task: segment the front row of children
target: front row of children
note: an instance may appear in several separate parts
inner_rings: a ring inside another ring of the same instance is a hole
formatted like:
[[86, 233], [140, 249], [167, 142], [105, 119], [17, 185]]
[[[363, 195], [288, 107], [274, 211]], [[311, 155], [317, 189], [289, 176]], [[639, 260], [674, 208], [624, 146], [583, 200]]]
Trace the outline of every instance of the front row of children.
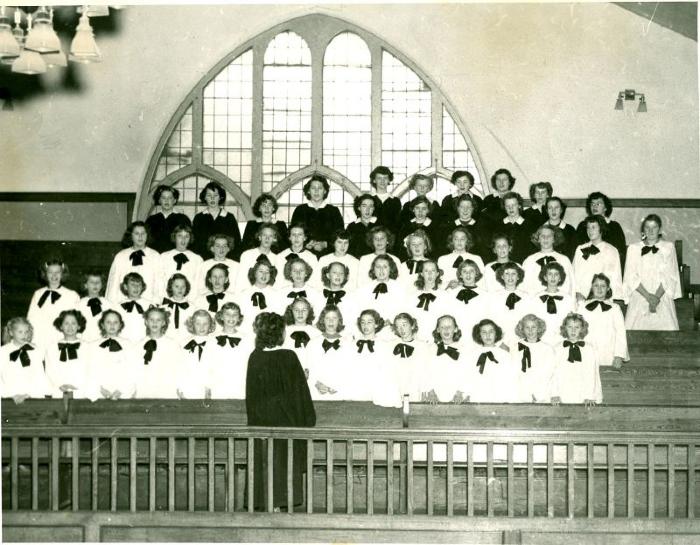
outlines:
[[[323, 308], [314, 329], [312, 307], [301, 296], [286, 308], [285, 319], [288, 324], [285, 347], [296, 351], [307, 375], [313, 399], [372, 401], [382, 406], [400, 406], [404, 394], [412, 401], [443, 402], [487, 402], [596, 403], [602, 401], [597, 345], [587, 341], [588, 323], [581, 314], [569, 313], [560, 325], [561, 340], [554, 347], [542, 340], [548, 325], [533, 313], [520, 318], [512, 336], [491, 319], [482, 319], [464, 336], [452, 314], [437, 318], [430, 344], [418, 336], [419, 321], [410, 314], [402, 311], [387, 325], [376, 310], [366, 309], [359, 314], [355, 335], [344, 334], [343, 315], [336, 305]], [[197, 310], [185, 320], [190, 339], [181, 343], [166, 335], [171, 315], [166, 307], [150, 307], [143, 315], [148, 336], [136, 343], [122, 336], [125, 324], [120, 311], [105, 309], [98, 322], [100, 339], [89, 341], [80, 339], [87, 322], [80, 309], [63, 310], [53, 324], [63, 338], [41, 349], [32, 344], [32, 326], [28, 320], [16, 317], [8, 322], [4, 332], [9, 341], [0, 348], [0, 392], [20, 403], [28, 397], [60, 396], [70, 390], [77, 397], [95, 399], [144, 398], [244, 398], [248, 357], [254, 349], [253, 338], [239, 329], [243, 318], [240, 307], [232, 302], [223, 304], [213, 317], [207, 310]]]

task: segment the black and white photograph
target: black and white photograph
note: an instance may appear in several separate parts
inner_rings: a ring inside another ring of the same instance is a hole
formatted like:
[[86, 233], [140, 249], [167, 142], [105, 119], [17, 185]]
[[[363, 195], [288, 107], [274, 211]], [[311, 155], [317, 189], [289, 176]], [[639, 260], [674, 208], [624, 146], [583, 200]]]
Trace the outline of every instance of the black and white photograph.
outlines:
[[0, 370], [3, 542], [237, 542], [595, 544], [688, 544], [700, 541], [700, 142], [697, 2], [367, 2], [0, 5]]

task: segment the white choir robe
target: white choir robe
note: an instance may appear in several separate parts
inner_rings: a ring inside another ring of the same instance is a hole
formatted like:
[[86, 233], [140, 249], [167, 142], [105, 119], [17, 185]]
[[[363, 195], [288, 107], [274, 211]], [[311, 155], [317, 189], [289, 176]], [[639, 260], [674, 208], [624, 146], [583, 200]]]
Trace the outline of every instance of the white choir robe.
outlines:
[[[277, 257], [274, 252], [264, 253], [258, 248], [254, 248], [243, 251], [239, 261], [238, 274], [236, 278], [229, 276], [233, 288], [234, 294], [250, 286], [250, 282], [248, 278], [249, 271], [255, 264], [260, 256], [264, 255], [272, 265], [277, 268], [278, 264]], [[283, 278], [283, 272], [278, 269], [277, 272], [278, 278]]]
[[142, 295], [145, 299], [152, 300], [157, 296], [161, 280], [160, 279], [161, 268], [160, 267], [160, 254], [156, 251], [147, 247], [143, 249], [142, 265], [133, 265], [129, 255], [136, 251], [133, 247], [122, 250], [116, 254], [112, 263], [109, 274], [105, 294], [106, 298], [115, 303], [120, 303], [128, 298], [119, 289], [125, 275], [131, 272], [135, 272], [141, 275], [146, 285], [146, 289]]
[[86, 320], [86, 327], [80, 336], [83, 341], [93, 341], [99, 339], [101, 335], [99, 328], [99, 321], [104, 311], [109, 310], [117, 310], [118, 312], [123, 309], [100, 295], [99, 300], [101, 309], [97, 314], [93, 314], [92, 307], [88, 304], [91, 298], [89, 297], [84, 297], [79, 300], [77, 308], [83, 315]]
[[561, 265], [564, 270], [566, 277], [559, 290], [575, 298], [575, 280], [573, 267], [570, 260], [564, 255], [555, 251], [545, 252], [539, 251], [527, 257], [523, 262], [522, 267], [525, 273], [525, 278], [523, 284], [523, 289], [529, 293], [535, 294], [543, 290], [545, 287], [538, 278], [542, 267], [538, 260], [548, 257], [554, 258], [557, 263]]
[[[462, 342], [466, 339], [471, 342], [473, 328], [486, 314], [490, 300], [490, 294], [482, 287], [475, 287], [465, 288], [462, 284], [453, 289], [446, 290], [450, 306], [450, 313], [455, 319], [463, 335]], [[464, 292], [464, 295], [459, 293], [466, 289], [474, 291], [477, 296], [471, 297], [471, 292]]]
[[[416, 264], [412, 273], [406, 261], [401, 263], [399, 267], [399, 271], [398, 280], [404, 287], [404, 289], [415, 289], [415, 283], [418, 277], [418, 272], [420, 265]], [[422, 262], [428, 261], [428, 258], [424, 258], [413, 261]]]
[[[173, 249], [165, 252], [160, 255], [160, 263], [159, 284], [155, 299], [156, 300], [167, 296], [167, 285], [169, 280], [173, 274], [179, 273], [185, 276], [188, 280], [191, 287], [190, 294], [197, 291], [195, 288], [198, 274], [203, 261], [200, 256], [189, 250], [183, 252]], [[189, 260], [181, 265], [180, 271], [177, 268], [178, 264], [174, 260], [178, 254], [182, 254]], [[229, 279], [231, 277], [229, 270]]]
[[[477, 345], [478, 349], [471, 352], [472, 361], [466, 363], [470, 368], [470, 383], [471, 387], [468, 393], [470, 397], [470, 402], [481, 403], [516, 403], [530, 401], [526, 399], [522, 392], [520, 362], [516, 365], [513, 355], [499, 346], [489, 347]], [[478, 364], [480, 356], [490, 351], [498, 363], [486, 358], [482, 373]]]
[[[62, 385], [73, 385], [76, 389], [72, 390], [74, 398], [89, 398], [93, 401], [97, 399], [94, 389], [89, 387], [88, 374], [89, 341], [82, 339], [74, 341], [67, 341], [63, 338], [47, 347], [44, 357], [46, 376], [51, 387], [51, 395], [55, 398], [63, 398]], [[66, 360], [61, 362], [61, 351], [58, 344], [77, 344], [75, 351], [76, 358], [70, 359], [71, 352], [66, 350]]]
[[[369, 272], [371, 268], [372, 263], [378, 254], [372, 253], [360, 257], [358, 261], [357, 280], [357, 286], [359, 290], [368, 283], [372, 282], [369, 276]], [[388, 256], [395, 264], [399, 273], [398, 281], [401, 281], [401, 262], [399, 258], [392, 254], [386, 253], [380, 255], [384, 256]]]
[[[206, 278], [209, 271], [212, 267], [218, 264], [226, 265], [228, 269], [229, 287], [226, 291], [234, 293], [236, 288], [239, 275], [240, 264], [232, 259], [226, 258], [222, 261], [218, 261], [212, 258], [201, 263], [198, 267], [194, 283], [192, 283], [188, 299], [193, 301], [199, 296], [208, 293], [208, 288], [206, 284]], [[246, 285], [249, 283], [246, 276]]]
[[[285, 339], [283, 343], [282, 348], [293, 350], [296, 354], [305, 372], [310, 391], [313, 385], [310, 381], [310, 371], [311, 367], [315, 362], [313, 361], [314, 353], [313, 349], [310, 353], [309, 349], [314, 347], [316, 343], [315, 341], [322, 336], [321, 332], [311, 323], [306, 325], [290, 325], [286, 327], [285, 334]], [[308, 336], [309, 340], [304, 344], [302, 335], [293, 335], [296, 333], [304, 333]], [[299, 339], [298, 343], [296, 338]]]
[[133, 342], [137, 342], [146, 335], [146, 328], [144, 318], [145, 313], [151, 305], [151, 302], [142, 298], [140, 298], [134, 301], [144, 310], [141, 314], [135, 304], [129, 312], [123, 305], [129, 304], [132, 300], [123, 301], [116, 309], [122, 317], [124, 324], [124, 328], [119, 335]]
[[[180, 346], [183, 340], [190, 335], [186, 327], [186, 320], [195, 312], [196, 308], [195, 303], [184, 299], [180, 301], [176, 301], [171, 298], [164, 298], [159, 305], [169, 311], [169, 320], [168, 327], [165, 333], [166, 336], [176, 341]], [[183, 304], [183, 309], [175, 305], [175, 303]]]
[[[336, 291], [345, 292], [339, 303], [335, 304], [340, 311], [343, 318], [343, 322], [346, 327], [350, 326], [355, 321], [357, 316], [356, 312], [357, 312], [354, 293], [344, 287], [339, 290], [331, 290], [327, 287], [319, 291], [323, 300], [323, 306], [321, 309], [328, 305], [328, 296], [325, 295], [325, 290], [334, 292]], [[319, 315], [317, 314], [316, 318], [318, 319]]]
[[[577, 306], [575, 298], [560, 291], [556, 293], [550, 293], [546, 291], [541, 291], [533, 296], [534, 308], [533, 313], [545, 322], [546, 326], [546, 330], [542, 340], [548, 344], [553, 346], [560, 343], [563, 339], [561, 335], [561, 326], [566, 316], [570, 313], [575, 311]], [[556, 311], [553, 315], [548, 312], [546, 296], [562, 297], [563, 299], [554, 301]]]
[[[405, 287], [396, 280], [388, 280], [384, 283], [387, 289], [386, 293], [375, 292], [380, 282], [368, 278], [364, 286], [360, 286], [352, 296], [353, 310], [355, 317], [358, 317], [362, 311], [371, 309], [377, 311], [384, 320], [393, 321], [401, 306], [401, 299], [405, 297]], [[353, 327], [356, 328], [356, 324], [353, 322]], [[350, 325], [346, 319], [346, 325]]]
[[586, 259], [583, 258], [582, 249], [592, 246], [590, 242], [577, 247], [575, 253], [573, 262], [575, 281], [575, 290], [580, 293], [587, 298], [591, 288], [592, 279], [595, 274], [602, 273], [606, 275], [610, 280], [610, 285], [613, 295], [613, 299], [625, 299], [625, 295], [622, 289], [622, 279], [619, 254], [616, 248], [606, 242], [603, 241], [597, 244], [599, 250], [599, 254], [591, 255]]
[[437, 355], [441, 347], [436, 343], [431, 345], [431, 357], [437, 370], [432, 380], [430, 385], [437, 395], [440, 402], [445, 403], [453, 402], [455, 396], [458, 391], [462, 392], [464, 399], [468, 395], [469, 387], [469, 376], [468, 367], [472, 359], [471, 355], [472, 351], [470, 344], [461, 340], [444, 345], [446, 349], [452, 349], [456, 350], [457, 359], [452, 358], [449, 351]]
[[[246, 393], [246, 377], [248, 360], [254, 348], [254, 338], [243, 335], [240, 331], [228, 334], [221, 332], [208, 343], [205, 361], [202, 362], [205, 368], [205, 387], [210, 389], [212, 399], [245, 399]], [[237, 345], [232, 346], [227, 337], [240, 339]]]
[[[434, 371], [431, 358], [431, 347], [427, 342], [417, 339], [410, 341], [403, 341], [395, 336], [393, 340], [387, 344], [389, 354], [386, 358], [392, 363], [394, 370], [401, 398], [405, 395], [409, 395], [409, 401], [418, 402], [422, 401], [422, 394], [429, 392], [431, 388], [425, 389], [431, 379], [431, 375]], [[413, 348], [412, 354], [402, 357], [399, 348], [399, 344], [406, 344]]]
[[[281, 304], [277, 296], [277, 292], [275, 287], [270, 285], [260, 288], [250, 285], [244, 290], [240, 291], [236, 297], [236, 301], [240, 306], [243, 317], [243, 322], [239, 325], [239, 329], [246, 335], [252, 334], [254, 321], [258, 314], [262, 312], [272, 312], [280, 314], [284, 312], [284, 308], [280, 308]], [[255, 305], [253, 301], [253, 295], [259, 292], [264, 298], [264, 307]]]
[[[400, 311], [408, 313], [416, 319], [418, 323], [418, 330], [417, 337], [422, 340], [431, 343], [433, 339], [433, 334], [438, 318], [444, 315], [451, 314], [453, 305], [447, 293], [442, 290], [425, 291], [414, 288], [413, 290], [406, 290], [404, 297], [400, 300], [399, 307]], [[436, 299], [426, 305], [421, 305], [420, 297], [425, 294], [433, 295]]]
[[[318, 259], [318, 266], [319, 276], [322, 269], [334, 262], [339, 262], [344, 264], [348, 269], [348, 281], [345, 289], [354, 290], [361, 284], [358, 281], [359, 259], [351, 255], [347, 254], [343, 256], [337, 256], [334, 254], [326, 254]], [[369, 276], [362, 280], [365, 280], [369, 281]], [[322, 282], [319, 286], [322, 287]]]
[[468, 259], [474, 261], [483, 275], [484, 271], [484, 264], [482, 258], [478, 255], [467, 252], [454, 252], [439, 257], [437, 261], [438, 266], [443, 272], [442, 283], [443, 287], [447, 287], [451, 281], [458, 280], [457, 277], [458, 265], [455, 266], [461, 256], [462, 260]]
[[[102, 399], [101, 387], [113, 393], [116, 389], [121, 393], [120, 400], [134, 397], [136, 390], [136, 384], [140, 371], [141, 356], [135, 343], [123, 337], [119, 336], [111, 338], [101, 338], [88, 344], [88, 356], [87, 372], [89, 387], [94, 391], [93, 395]], [[106, 343], [111, 339], [115, 341], [121, 346], [121, 350], [111, 352], [108, 346], [102, 347], [101, 344]]]
[[221, 298], [212, 298], [212, 303], [206, 298], [209, 296], [214, 294], [209, 291], [197, 297], [190, 306], [190, 315], [197, 310], [207, 310], [213, 318], [216, 313], [225, 303], [234, 302], [240, 305], [238, 297], [230, 292], [221, 292], [224, 296]]
[[582, 403], [586, 400], [592, 400], [598, 403], [602, 402], [602, 388], [599, 373], [599, 368], [596, 362], [597, 358], [595, 347], [584, 339], [585, 345], [580, 348], [582, 362], [569, 362], [569, 347], [564, 346], [563, 342], [554, 348], [556, 365], [555, 374], [555, 390], [553, 395], [560, 398], [562, 403]]
[[498, 281], [495, 275], [495, 270], [500, 264], [494, 260], [493, 262], [487, 263], [482, 270], [483, 276], [479, 283], [480, 286], [485, 288], [486, 291], [491, 292], [496, 292], [503, 291], [504, 289], [503, 285]]
[[592, 311], [586, 307], [594, 303], [593, 299], [579, 303], [579, 312], [589, 325], [589, 332], [584, 340], [590, 342], [595, 345], [598, 365], [612, 365], [613, 357], [620, 357], [624, 362], [629, 360], [625, 323], [620, 307], [610, 299], [602, 302], [609, 307], [605, 312], [598, 303]]
[[[54, 327], [53, 322], [63, 310], [77, 309], [80, 299], [78, 293], [62, 286], [55, 290], [50, 290], [46, 287], [38, 289], [33, 293], [27, 313], [27, 319], [31, 324], [33, 328], [33, 341], [43, 349], [62, 337], [61, 332]], [[54, 291], [61, 296], [52, 304], [51, 295], [47, 296], [42, 306], [39, 306], [39, 302], [42, 296], [49, 291]]]
[[[535, 343], [530, 343], [521, 339], [511, 349], [515, 366], [519, 364], [521, 373], [520, 380], [523, 397], [523, 401], [531, 401], [539, 403], [550, 403], [555, 394], [555, 375], [556, 367], [553, 348], [541, 340]], [[525, 358], [525, 350], [521, 347], [528, 347], [530, 354], [530, 364], [528, 367]]]
[[284, 276], [284, 268], [287, 262], [287, 258], [290, 254], [295, 253], [309, 265], [312, 269], [312, 274], [308, 281], [309, 283], [318, 288], [322, 288], [323, 284], [321, 276], [321, 268], [319, 265], [318, 259], [313, 253], [308, 250], [304, 249], [300, 252], [293, 252], [289, 247], [276, 255], [273, 264], [277, 269], [277, 279], [276, 283], [281, 285], [281, 281], [285, 281]]
[[[624, 322], [628, 330], [678, 330], [679, 326], [676, 314], [674, 299], [682, 297], [682, 291], [674, 242], [659, 240], [655, 245], [658, 249], [657, 253], [649, 252], [642, 256], [641, 251], [645, 246], [643, 242], [637, 242], [628, 246], [623, 287], [629, 302]], [[635, 291], [640, 284], [650, 293], [655, 294], [659, 284], [663, 285], [664, 292], [654, 314], [650, 312], [648, 303], [641, 294]]]
[[367, 399], [379, 406], [401, 408], [403, 402], [397, 374], [397, 360], [392, 355], [390, 351], [393, 345], [376, 337], [372, 339], [366, 339], [359, 333], [353, 340], [350, 349], [352, 361], [361, 362], [366, 372], [360, 384], [364, 391], [361, 399]]
[[[177, 399], [177, 391], [183, 371], [183, 351], [180, 345], [174, 340], [166, 336], [155, 339], [148, 337], [141, 339], [136, 345], [137, 360], [139, 372], [136, 384], [136, 397], [151, 399]], [[155, 340], [156, 350], [152, 352], [151, 360], [146, 364], [145, 357], [146, 352], [145, 346], [150, 340]]]
[[[43, 355], [40, 347], [29, 343], [18, 344], [12, 341], [0, 347], [0, 397], [6, 398], [24, 395], [34, 398], [41, 398], [51, 394], [52, 388], [45, 374], [42, 363]], [[18, 354], [15, 361], [11, 361], [11, 354], [26, 345], [30, 345], [32, 349], [27, 349], [26, 353], [29, 359], [29, 365], [24, 367]]]
[[300, 288], [295, 288], [290, 285], [285, 285], [276, 289], [272, 302], [272, 306], [283, 316], [287, 307], [292, 304], [299, 295], [293, 295], [298, 292], [305, 292], [301, 296], [308, 300], [314, 312], [314, 316], [317, 318], [324, 307], [326, 303], [326, 299], [319, 290], [312, 286], [307, 282], [305, 286]]
[[[488, 295], [488, 301], [484, 317], [490, 318], [498, 324], [503, 330], [503, 341], [510, 346], [516, 338], [515, 332], [515, 328], [520, 319], [527, 314], [535, 312], [535, 302], [529, 294], [517, 288], [514, 292], [508, 292], [504, 290], [499, 292], [493, 292]], [[512, 310], [507, 307], [506, 302], [511, 293], [515, 293], [520, 299], [515, 305]]]
[[[338, 339], [327, 341], [332, 342], [339, 341], [339, 349], [329, 348], [326, 352], [323, 348], [324, 337], [320, 337], [314, 340], [312, 345], [307, 348], [311, 360], [309, 381], [312, 400], [355, 400], [358, 396], [358, 390], [366, 376], [362, 371], [363, 364], [354, 357], [352, 338], [342, 336]], [[320, 393], [318, 384], [322, 384], [334, 390], [336, 393]]]
[[[216, 341], [213, 335], [205, 335], [203, 336], [191, 335], [182, 343], [183, 355], [183, 370], [180, 376], [180, 382], [178, 389], [184, 398], [191, 399], [203, 399], [205, 396], [207, 383], [208, 379], [207, 374], [209, 354], [213, 351]], [[191, 342], [203, 344], [200, 357], [199, 346], [187, 347]]]

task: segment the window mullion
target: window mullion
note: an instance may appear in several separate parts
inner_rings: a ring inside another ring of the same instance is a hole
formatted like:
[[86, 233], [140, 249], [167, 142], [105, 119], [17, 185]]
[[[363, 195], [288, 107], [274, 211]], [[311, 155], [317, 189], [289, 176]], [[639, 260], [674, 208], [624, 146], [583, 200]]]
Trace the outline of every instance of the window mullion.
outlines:
[[438, 93], [432, 91], [431, 98], [431, 144], [432, 156], [431, 166], [437, 170], [442, 164], [443, 138], [443, 109], [442, 100]]
[[203, 93], [203, 88], [198, 88], [196, 93], [193, 98], [192, 107], [192, 159], [191, 163], [195, 168], [195, 170], [202, 165], [203, 157], [202, 155], [203, 151]]
[[251, 204], [262, 192], [263, 129], [263, 75], [264, 45], [259, 42], [253, 48], [253, 57], [252, 90], [253, 95], [252, 112], [252, 153], [251, 176]]
[[382, 48], [375, 44], [371, 44], [371, 68], [372, 72], [371, 95], [371, 129], [372, 133], [371, 148], [371, 164], [372, 168], [382, 164], [382, 58]]
[[323, 164], [323, 71], [324, 49], [313, 43], [308, 46], [310, 46], [312, 65], [312, 104], [311, 163], [315, 169], [319, 166]]

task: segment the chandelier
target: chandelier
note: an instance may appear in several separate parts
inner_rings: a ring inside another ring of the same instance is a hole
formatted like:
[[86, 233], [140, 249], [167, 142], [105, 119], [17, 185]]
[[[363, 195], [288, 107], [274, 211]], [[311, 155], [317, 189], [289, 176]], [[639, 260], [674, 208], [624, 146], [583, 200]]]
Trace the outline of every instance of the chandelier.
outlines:
[[[10, 13], [13, 8], [0, 5], [0, 64], [10, 66], [12, 72], [31, 75], [41, 74], [53, 67], [66, 67], [68, 60], [78, 63], [90, 63], [101, 62], [102, 56], [95, 40], [90, 18], [109, 15], [109, 7], [105, 5], [97, 6], [80, 6], [75, 9], [81, 15], [71, 43], [67, 59], [60, 39], [54, 28], [54, 9], [49, 6], [41, 6], [31, 13], [29, 8], [15, 7], [13, 19]], [[120, 6], [112, 6], [113, 9], [120, 9]], [[14, 27], [10, 24], [14, 21]]]

